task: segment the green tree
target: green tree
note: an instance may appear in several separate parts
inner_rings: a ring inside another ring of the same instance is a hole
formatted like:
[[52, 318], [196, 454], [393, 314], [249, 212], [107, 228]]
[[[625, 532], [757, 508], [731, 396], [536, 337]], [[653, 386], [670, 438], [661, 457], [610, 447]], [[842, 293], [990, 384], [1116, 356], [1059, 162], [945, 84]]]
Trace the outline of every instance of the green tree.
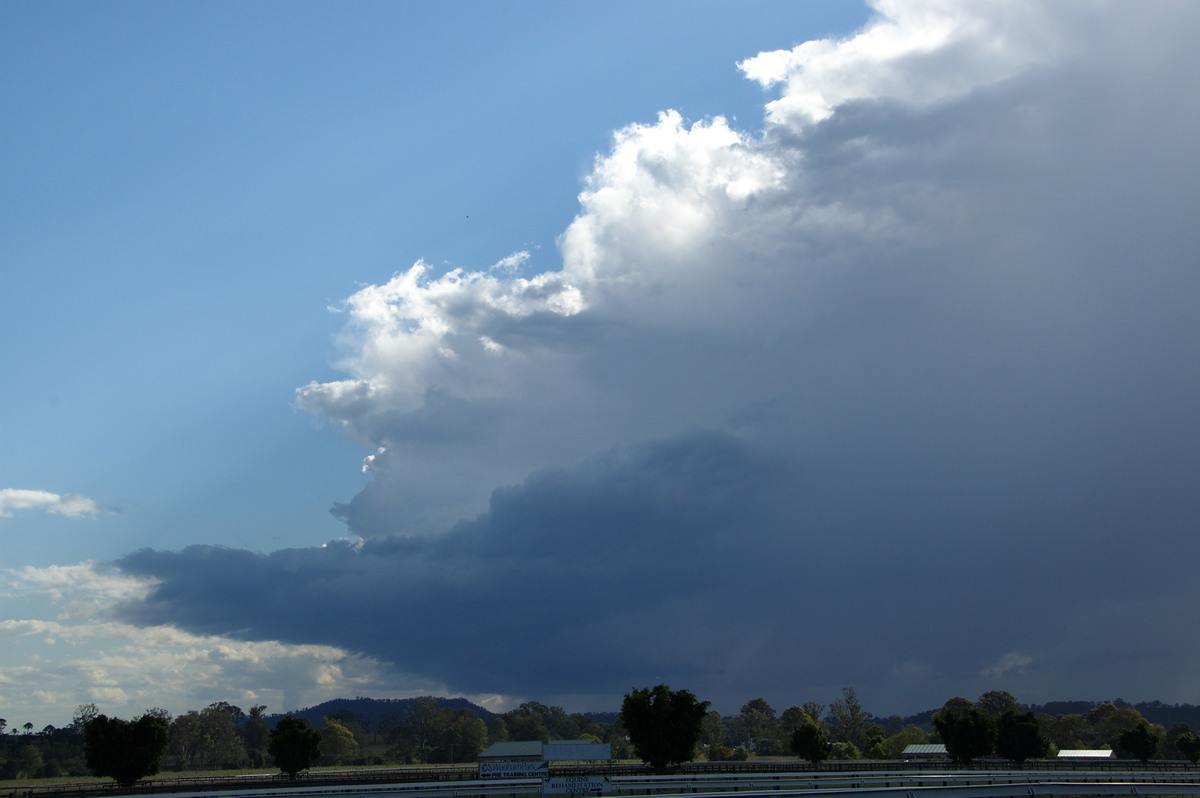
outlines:
[[995, 749], [997, 754], [1020, 765], [1028, 759], [1049, 757], [1052, 747], [1050, 739], [1043, 734], [1036, 716], [1031, 712], [1019, 712], [1009, 708], [996, 721], [996, 732]]
[[498, 716], [490, 720], [488, 726], [489, 738], [492, 743], [510, 741], [510, 736], [507, 723], [502, 716]]
[[195, 709], [174, 718], [170, 726], [170, 734], [168, 748], [169, 753], [175, 758], [175, 766], [177, 770], [184, 770], [193, 765], [203, 737], [199, 713]]
[[635, 689], [625, 695], [619, 717], [628, 733], [636, 755], [659, 770], [671, 764], [679, 764], [693, 760], [696, 745], [702, 735], [705, 717], [710, 702], [701, 702], [688, 690], [673, 691], [664, 683], [651, 688]]
[[[401, 762], [439, 763], [473, 761], [486, 744], [488, 737], [488, 726], [472, 711], [444, 706], [432, 697], [422, 697], [414, 700], [405, 716], [389, 729], [385, 738], [389, 745], [389, 756]], [[507, 733], [509, 722], [496, 719], [493, 729], [499, 733]], [[535, 714], [526, 711], [521, 716], [527, 718]], [[604, 731], [596, 725], [596, 731]]]
[[245, 717], [244, 712], [238, 707], [222, 701], [211, 704], [199, 712], [200, 738], [197, 747], [197, 753], [202, 763], [208, 767], [230, 769], [239, 767], [246, 761], [246, 750], [239, 729], [239, 724]]
[[169, 726], [162, 715], [146, 713], [132, 722], [99, 714], [84, 725], [84, 753], [87, 766], [95, 776], [109, 776], [127, 788], [140, 779], [158, 773], [161, 758], [166, 749], [169, 737]]
[[269, 741], [270, 727], [266, 719], [266, 705], [256, 705], [251, 707], [248, 716], [240, 728], [241, 735], [246, 753], [253, 767], [262, 767], [266, 761], [266, 751]]
[[446, 715], [433, 697], [425, 696], [414, 699], [402, 720], [388, 732], [386, 739], [390, 746], [389, 755], [403, 762], [413, 762], [425, 764], [431, 762], [431, 752], [437, 747], [437, 741], [444, 733], [444, 727], [447, 722]]
[[548, 706], [536, 701], [529, 701], [503, 715], [507, 725], [510, 739], [519, 740], [577, 739], [589, 733], [599, 737], [596, 723], [580, 713], [568, 714], [559, 706]]
[[762, 754], [777, 753], [777, 723], [775, 710], [763, 698], [756, 698], [743, 705], [738, 715], [731, 720], [729, 726], [729, 736], [733, 744], [745, 746], [750, 751]]
[[1086, 714], [1085, 721], [1090, 733], [1086, 748], [1117, 747], [1120, 737], [1123, 732], [1135, 729], [1141, 724], [1149, 722], [1132, 706], [1119, 706], [1108, 701], [1095, 707]]
[[321, 733], [321, 737], [319, 749], [321, 762], [328, 765], [342, 765], [350, 763], [360, 755], [360, 747], [352, 732], [345, 725], [331, 718], [327, 718]]
[[82, 736], [85, 725], [89, 721], [100, 714], [96, 705], [93, 703], [84, 705], [78, 705], [73, 715], [70, 727], [72, 732]]
[[1194, 764], [1200, 762], [1200, 735], [1189, 729], [1179, 734], [1175, 739], [1175, 744], [1177, 748], [1184, 757]]
[[19, 757], [16, 761], [16, 770], [15, 777], [19, 779], [31, 779], [41, 777], [46, 764], [42, 751], [37, 745], [27, 744], [21, 747]]
[[908, 725], [886, 738], [873, 749], [871, 755], [880, 758], [898, 758], [908, 746], [928, 743], [929, 735], [922, 729], [914, 725]]
[[282, 772], [294, 780], [298, 773], [309, 768], [319, 755], [320, 751], [321, 733], [311, 727], [308, 721], [289, 714], [278, 721], [275, 727], [270, 733], [268, 752]]
[[821, 723], [819, 718], [813, 718], [800, 706], [793, 705], [782, 711], [777, 726], [777, 737], [779, 741], [779, 750], [784, 751], [790, 751], [793, 732], [800, 726], [809, 722]]
[[352, 711], [348, 708], [341, 708], [327, 716], [327, 719], [331, 719], [339, 723], [352, 733], [360, 743], [368, 736], [370, 722], [368, 718]]
[[724, 721], [719, 712], [715, 710], [709, 710], [706, 714], [704, 724], [704, 728], [701, 740], [702, 744], [709, 747], [725, 745], [726, 741], [726, 729]]
[[821, 723], [827, 707], [819, 702], [810, 700], [803, 703], [800, 707], [814, 722]]
[[974, 759], [990, 754], [994, 750], [995, 736], [995, 725], [991, 718], [978, 710], [968, 699], [954, 698], [946, 702], [943, 708], [934, 714], [932, 721], [935, 730], [945, 745], [948, 754], [960, 763], [968, 764]]
[[829, 741], [824, 727], [806, 716], [806, 720], [795, 727], [792, 733], [789, 746], [790, 750], [802, 759], [806, 759], [814, 765], [819, 765], [821, 761], [829, 758], [834, 747]]
[[869, 714], [864, 710], [857, 696], [856, 689], [852, 687], [842, 688], [843, 698], [832, 703], [829, 708], [829, 722], [832, 739], [836, 742], [848, 742], [860, 750], [868, 750], [883, 739], [884, 735], [883, 727], [871, 722]]
[[1107, 743], [1098, 744], [1093, 739], [1093, 732], [1082, 714], [1069, 714], [1057, 716], [1042, 713], [1038, 718], [1040, 726], [1056, 748], [1061, 749], [1079, 749], [1098, 748]]
[[487, 744], [487, 728], [484, 721], [467, 709], [454, 710], [439, 748], [439, 760], [449, 763], [474, 761]]
[[1015, 697], [1005, 691], [994, 690], [983, 693], [975, 703], [977, 709], [992, 718], [997, 720], [1007, 712], [1021, 713], [1025, 711], [1025, 707], [1018, 702]]
[[1144, 722], [1135, 727], [1121, 732], [1117, 739], [1117, 744], [1121, 752], [1146, 764], [1155, 755], [1161, 738], [1159, 734], [1152, 730], [1148, 724]]

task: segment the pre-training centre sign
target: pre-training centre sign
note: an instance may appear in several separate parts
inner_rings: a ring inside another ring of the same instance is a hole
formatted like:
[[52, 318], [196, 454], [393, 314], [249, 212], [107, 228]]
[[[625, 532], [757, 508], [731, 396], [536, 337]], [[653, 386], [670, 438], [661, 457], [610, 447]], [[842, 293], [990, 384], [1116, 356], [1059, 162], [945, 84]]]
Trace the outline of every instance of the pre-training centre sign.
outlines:
[[491, 762], [481, 761], [478, 766], [480, 779], [510, 779], [539, 778], [544, 779], [548, 777], [548, 761], [499, 761]]

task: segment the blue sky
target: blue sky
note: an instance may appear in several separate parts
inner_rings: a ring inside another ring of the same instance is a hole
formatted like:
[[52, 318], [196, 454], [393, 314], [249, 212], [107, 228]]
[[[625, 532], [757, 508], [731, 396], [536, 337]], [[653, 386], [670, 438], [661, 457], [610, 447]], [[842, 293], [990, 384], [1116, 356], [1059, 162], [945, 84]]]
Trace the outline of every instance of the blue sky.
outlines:
[[843, 3], [7, 3], [1, 7], [3, 122], [0, 525], [6, 553], [0, 583], [0, 708], [12, 722], [63, 723], [80, 702], [125, 715], [157, 704], [177, 712], [222, 699], [284, 711], [342, 695], [462, 694], [500, 710], [528, 697], [576, 710], [613, 708], [627, 689], [666, 680], [731, 711], [760, 694], [777, 706], [836, 698], [848, 684], [879, 714], [919, 712], [954, 696], [1006, 688], [1022, 699], [1197, 700], [1200, 583], [1195, 566], [1200, 457], [1196, 154], [1200, 110], [1191, 82], [1196, 9], [1187, 4], [914, 3]]
[[699, 118], [718, 113], [760, 113], [762, 90], [741, 78], [732, 63], [768, 38], [775, 47], [855, 27], [867, 13], [856, 5], [755, 3], [750, 14], [711, 4], [622, 5], [369, 3], [176, 4], [11, 3], [5, 5], [5, 95], [12, 113], [5, 134], [5, 340], [16, 342], [6, 358], [4, 450], [7, 485], [85, 494], [122, 512], [91, 522], [86, 533], [51, 518], [22, 517], [23, 534], [9, 534], [20, 564], [49, 565], [61, 555], [37, 533], [50, 524], [81, 556], [107, 558], [132, 545], [178, 546], [199, 540], [262, 549], [323, 542], [342, 533], [327, 507], [361, 488], [360, 451], [337, 436], [313, 431], [314, 419], [291, 408], [295, 386], [335, 377], [333, 337], [341, 321], [325, 309], [425, 257], [436, 267], [485, 267], [518, 250], [532, 251], [531, 268], [553, 268], [556, 239], [575, 214], [580, 183], [617, 128], [676, 106]]

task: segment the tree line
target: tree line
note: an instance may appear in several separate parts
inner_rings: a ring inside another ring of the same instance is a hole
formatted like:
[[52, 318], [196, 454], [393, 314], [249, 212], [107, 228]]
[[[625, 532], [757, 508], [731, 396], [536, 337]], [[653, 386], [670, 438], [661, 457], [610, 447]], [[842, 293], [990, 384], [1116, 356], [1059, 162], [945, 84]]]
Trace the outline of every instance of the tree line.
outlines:
[[[1079, 713], [1056, 715], [1034, 712], [1004, 691], [990, 691], [974, 701], [955, 697], [934, 713], [927, 728], [897, 717], [878, 718], [865, 711], [854, 688], [848, 686], [828, 706], [812, 700], [777, 711], [761, 697], [747, 702], [736, 715], [723, 716], [689, 692], [660, 685], [627, 693], [619, 714], [592, 716], [532, 701], [499, 715], [477, 712], [464, 702], [426, 697], [398, 702], [396, 710], [372, 718], [342, 707], [314, 723], [294, 716], [271, 717], [263, 704], [244, 709], [223, 701], [173, 717], [163, 709], [152, 709], [129, 721], [103, 716], [93, 704], [78, 707], [68, 727], [5, 733], [6, 722], [0, 719], [0, 779], [108, 775], [120, 780], [139, 770], [138, 778], [161, 771], [279, 768], [294, 773], [315, 765], [439, 764], [473, 762], [488, 744], [512, 740], [585, 739], [611, 745], [615, 759], [638, 758], [661, 765], [694, 759], [723, 760], [795, 756], [816, 763], [829, 759], [896, 758], [911, 744], [944, 743], [950, 756], [962, 762], [995, 755], [1016, 762], [1053, 755], [1056, 750], [1113, 748], [1125, 759], [1200, 759], [1200, 738], [1184, 722], [1165, 728], [1149, 721], [1133, 706], [1104, 703]], [[644, 745], [647, 738], [670, 742], [668, 753]], [[131, 757], [146, 762], [136, 767], [127, 762]]]
[[[626, 694], [621, 715], [641, 759], [660, 767], [702, 756], [708, 760], [745, 759], [754, 756], [794, 755], [816, 764], [829, 759], [898, 758], [909, 745], [942, 743], [949, 757], [962, 764], [986, 757], [998, 757], [1022, 765], [1026, 760], [1050, 757], [1065, 749], [1110, 749], [1126, 760], [1179, 759], [1200, 762], [1200, 736], [1185, 723], [1176, 723], [1168, 730], [1147, 720], [1134, 707], [1104, 703], [1081, 714], [1055, 716], [1034, 713], [1006, 691], [989, 691], [974, 701], [955, 696], [932, 715], [929, 731], [894, 716], [883, 723], [864, 710], [853, 687], [843, 688], [842, 696], [827, 707], [815, 701], [789, 707], [780, 714], [761, 698], [747, 702], [736, 716], [725, 718], [689, 693], [660, 685]], [[672, 729], [678, 740], [662, 742]]]
[[[278, 742], [280, 724], [294, 734], [299, 725], [316, 733], [304, 739], [316, 741], [301, 770], [314, 766], [471, 763], [488, 744], [509, 740], [586, 739], [612, 743], [617, 754], [632, 755], [629, 745], [615, 725], [532, 701], [500, 715], [488, 714], [488, 719], [454, 701], [425, 697], [399, 703], [397, 710], [373, 719], [344, 708], [330, 713], [315, 724], [293, 716], [271, 717], [263, 704], [245, 709], [223, 701], [175, 716], [156, 707], [129, 721], [104, 716], [93, 703], [78, 707], [67, 727], [48, 726], [36, 733], [29, 723], [22, 733], [7, 733], [7, 722], [0, 718], [0, 779], [9, 779], [109, 775], [121, 780], [111, 764], [129, 750], [154, 751], [153, 764], [132, 770], [154, 768], [138, 778], [162, 771], [198, 771], [256, 769], [280, 765], [271, 745]], [[128, 765], [119, 765], [122, 775], [131, 771]]]

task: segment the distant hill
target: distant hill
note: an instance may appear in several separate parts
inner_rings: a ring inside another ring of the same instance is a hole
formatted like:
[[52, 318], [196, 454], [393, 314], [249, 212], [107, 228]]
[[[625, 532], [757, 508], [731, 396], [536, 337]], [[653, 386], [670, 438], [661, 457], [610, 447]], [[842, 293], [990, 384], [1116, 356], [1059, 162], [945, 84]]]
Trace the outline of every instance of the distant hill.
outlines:
[[[368, 731], [380, 731], [382, 726], [389, 725], [403, 719], [408, 713], [416, 699], [378, 699], [358, 697], [351, 699], [333, 699], [309, 708], [287, 713], [307, 720], [315, 727], [321, 727], [326, 717], [345, 711], [352, 713]], [[463, 698], [438, 698], [434, 699], [440, 706], [470, 711], [486, 722], [497, 715]], [[274, 714], [267, 719], [273, 725], [284, 714]]]
[[601, 724], [613, 724], [617, 723], [619, 715], [619, 711], [613, 711], [609, 712], [590, 712], [582, 713], [587, 717], [592, 719]]
[[1139, 712], [1146, 719], [1167, 729], [1178, 723], [1184, 723], [1195, 730], [1200, 729], [1200, 705], [1182, 704], [1166, 704], [1159, 701], [1143, 702], [1131, 704], [1119, 698], [1108, 702], [1062, 701], [1030, 706], [1030, 711], [1056, 716], [1070, 714], [1085, 714], [1093, 708], [1103, 703], [1111, 703], [1119, 707], [1131, 707]]
[[[1161, 724], [1166, 730], [1178, 723], [1185, 723], [1194, 730], [1200, 729], [1200, 705], [1182, 704], [1168, 704], [1158, 701], [1144, 702], [1131, 704], [1118, 698], [1110, 701], [1054, 701], [1039, 705], [1028, 705], [1029, 710], [1037, 714], [1057, 716], [1078, 714], [1082, 715], [1104, 703], [1111, 703], [1119, 707], [1131, 707], [1152, 723]], [[938, 709], [932, 709], [905, 718], [905, 723], [917, 726], [927, 730], [932, 729], [932, 716]]]
[[[382, 726], [397, 722], [406, 716], [415, 699], [378, 699], [358, 697], [351, 699], [334, 699], [315, 706], [290, 713], [306, 720], [320, 728], [325, 717], [349, 710], [371, 732], [381, 731]], [[1056, 716], [1071, 714], [1084, 714], [1103, 703], [1112, 703], [1118, 706], [1131, 706], [1147, 719], [1168, 729], [1178, 723], [1185, 723], [1195, 730], [1200, 730], [1200, 705], [1182, 704], [1168, 704], [1158, 701], [1130, 704], [1118, 698], [1111, 701], [1054, 701], [1039, 705], [1029, 705], [1029, 709], [1035, 713]], [[463, 698], [435, 698], [439, 705], [457, 709], [466, 709], [487, 723], [498, 715]], [[932, 709], [903, 718], [904, 722], [928, 730], [932, 729], [932, 716], [938, 709]], [[611, 724], [617, 721], [618, 711], [582, 713], [600, 723]], [[886, 726], [888, 718], [874, 717], [874, 721]], [[267, 718], [272, 724], [284, 715], [276, 714]]]

